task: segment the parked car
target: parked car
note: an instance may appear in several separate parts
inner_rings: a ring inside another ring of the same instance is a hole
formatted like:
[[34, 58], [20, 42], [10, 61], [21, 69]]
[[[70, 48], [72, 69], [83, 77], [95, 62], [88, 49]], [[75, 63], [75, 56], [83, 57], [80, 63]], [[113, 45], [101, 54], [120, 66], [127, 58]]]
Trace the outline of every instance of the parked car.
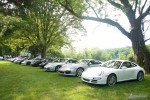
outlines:
[[60, 75], [67, 75], [76, 76], [80, 77], [83, 71], [88, 68], [91, 67], [100, 67], [101, 62], [99, 60], [91, 59], [83, 59], [78, 62], [79, 63], [73, 64], [66, 64], [61, 67], [58, 71]]
[[45, 65], [46, 65], [50, 62], [48, 60], [44, 60], [40, 65], [39, 63], [39, 67], [41, 67], [43, 69]]
[[97, 67], [89, 68], [85, 71], [83, 72], [81, 77], [82, 81], [93, 84], [107, 84], [108, 86], [112, 86], [116, 84], [118, 82], [129, 80], [133, 80], [135, 79], [139, 81], [141, 81], [145, 78], [144, 77], [145, 72], [143, 68], [136, 64], [132, 62], [125, 60], [112, 60], [108, 61], [101, 66], [103, 67]]
[[[47, 65], [44, 66], [44, 69], [47, 71], [56, 71], [57, 72], [59, 68], [61, 68], [64, 64], [71, 63], [76, 63], [78, 61], [75, 59], [70, 58], [68, 59], [63, 59], [57, 60], [58, 62], [53, 62], [52, 64], [52, 62], [47, 64]], [[55, 60], [55, 61], [56, 61], [56, 60]]]
[[32, 60], [30, 65], [34, 67], [38, 67], [39, 65], [40, 64], [44, 61], [46, 60], [42, 58], [37, 58], [33, 60]]
[[19, 64], [21, 64], [24, 60], [28, 59], [25, 57], [21, 58], [21, 57], [17, 59], [13, 62]]
[[13, 57], [15, 58], [11, 58], [10, 61], [13, 62], [19, 59], [21, 57]]
[[35, 59], [29, 59], [31, 58], [27, 59], [22, 62], [21, 61], [21, 65], [30, 65], [32, 61], [33, 60]]

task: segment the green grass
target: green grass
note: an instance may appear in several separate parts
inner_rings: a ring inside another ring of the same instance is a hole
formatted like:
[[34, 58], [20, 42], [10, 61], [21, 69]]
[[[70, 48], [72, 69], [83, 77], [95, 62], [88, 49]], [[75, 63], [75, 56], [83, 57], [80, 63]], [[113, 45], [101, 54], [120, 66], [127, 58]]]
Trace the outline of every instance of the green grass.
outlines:
[[37, 67], [24, 66], [5, 61], [0, 61], [0, 100], [150, 100], [150, 75], [145, 75], [145, 77], [144, 81], [140, 82], [136, 81], [130, 81], [119, 83], [112, 87], [107, 86], [103, 85], [93, 85], [82, 82], [80, 78], [76, 77], [69, 77], [61, 76], [54, 72], [45, 72], [44, 70]]

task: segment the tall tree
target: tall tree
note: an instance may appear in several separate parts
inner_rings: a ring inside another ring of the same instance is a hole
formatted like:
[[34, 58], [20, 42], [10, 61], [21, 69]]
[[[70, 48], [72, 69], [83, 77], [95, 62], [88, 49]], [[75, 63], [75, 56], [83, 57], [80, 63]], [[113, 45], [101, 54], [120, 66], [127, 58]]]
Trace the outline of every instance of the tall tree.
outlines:
[[[58, 0], [60, 4], [64, 7], [70, 12], [77, 17], [82, 19], [91, 20], [108, 24], [115, 27], [125, 36], [129, 39], [130, 39], [132, 43], [132, 47], [135, 55], [136, 56], [136, 60], [139, 65], [144, 67], [147, 72], [150, 73], [150, 54], [149, 54], [145, 45], [144, 28], [143, 28], [146, 17], [150, 15], [150, 4], [149, 0], [106, 0], [80, 0], [77, 2], [82, 2], [79, 7], [77, 4], [79, 3], [75, 3], [78, 1], [66, 0]], [[106, 7], [108, 7], [109, 6], [111, 10], [112, 9], [115, 8], [127, 17], [127, 21], [129, 21], [130, 27], [129, 29], [125, 29], [118, 21], [114, 19], [114, 17], [110, 12], [106, 12], [108, 11]], [[77, 12], [81, 9], [84, 8], [85, 12], [85, 13], [79, 13]], [[92, 16], [90, 16], [89, 12], [93, 12], [93, 13]], [[93, 14], [94, 14], [96, 15], [93, 16]], [[86, 13], [87, 11], [88, 13]], [[110, 14], [111, 16], [109, 16]], [[111, 17], [112, 15], [113, 17]], [[79, 8], [80, 7], [82, 8]], [[88, 15], [85, 15], [86, 14]]]
[[29, 24], [25, 23], [22, 25], [25, 25], [22, 30], [23, 30], [24, 36], [31, 41], [32, 44], [37, 46], [41, 55], [42, 58], [45, 58], [46, 52], [48, 49], [50, 47], [54, 45], [58, 45], [61, 47], [66, 44], [68, 43], [67, 38], [67, 30], [70, 28], [76, 27], [76, 26], [80, 25], [80, 23], [79, 19], [73, 16], [61, 6], [54, 0], [49, 1], [45, 0], [44, 1], [38, 0], [40, 1], [35, 1], [32, 6], [32, 8], [26, 10], [26, 16], [27, 16], [26, 20], [28, 23]]

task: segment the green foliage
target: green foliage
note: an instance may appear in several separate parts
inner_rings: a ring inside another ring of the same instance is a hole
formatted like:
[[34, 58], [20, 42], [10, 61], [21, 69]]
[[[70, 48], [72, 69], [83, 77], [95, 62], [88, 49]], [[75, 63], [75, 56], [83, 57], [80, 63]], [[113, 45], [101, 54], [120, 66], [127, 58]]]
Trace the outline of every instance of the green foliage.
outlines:
[[[49, 1], [45, 0], [38, 0], [34, 1], [32, 0], [29, 2], [28, 0], [26, 1], [22, 0], [20, 3], [25, 6], [20, 6], [18, 1], [12, 1], [8, 0], [8, 5], [13, 5], [12, 8], [12, 12], [14, 8], [15, 9], [17, 10], [17, 14], [14, 10], [14, 14], [11, 16], [5, 16], [1, 14], [0, 15], [0, 33], [1, 31], [0, 38], [3, 41], [0, 41], [1, 46], [2, 45], [6, 44], [5, 45], [9, 46], [12, 50], [14, 52], [19, 53], [21, 50], [30, 48], [29, 49], [29, 51], [33, 53], [33, 55], [37, 55], [34, 53], [40, 53], [44, 56], [41, 57], [44, 57], [49, 48], [51, 52], [55, 52], [54, 56], [55, 55], [56, 55], [56, 51], [60, 51], [58, 52], [61, 56], [60, 49], [61, 47], [65, 45], [69, 45], [70, 43], [67, 31], [70, 29], [80, 29], [82, 30], [81, 20], [73, 16], [67, 11], [59, 5], [59, 3], [54, 0]], [[53, 46], [58, 47], [57, 50], [53, 50]], [[14, 17], [14, 15], [18, 15], [22, 18], [16, 17]], [[9, 7], [5, 9], [11, 10]], [[24, 13], [20, 12], [22, 9]], [[0, 1], [1, 5], [2, 4], [4, 3]], [[20, 10], [17, 8], [21, 8]]]
[[87, 58], [91, 58], [99, 60], [104, 61], [112, 59], [116, 59], [129, 60], [134, 61], [134, 59], [133, 52], [131, 47], [124, 47], [126, 48], [122, 48], [108, 49], [104, 49], [106, 50], [96, 48], [92, 49], [84, 49], [83, 51], [77, 52], [73, 49], [65, 50], [65, 52], [63, 52], [64, 56], [67, 57], [72, 57], [80, 59]]
[[[76, 26], [78, 26], [81, 25], [76, 23], [81, 23], [77, 18], [73, 16], [63, 8], [56, 2], [52, 0], [50, 1], [45, 1], [37, 0], [39, 1], [34, 1], [33, 5], [32, 3], [32, 8], [26, 10], [26, 18], [23, 19], [26, 21], [22, 22], [24, 26], [23, 28], [22, 26], [22, 33], [24, 33], [24, 37], [25, 37], [30, 41], [31, 45], [35, 45], [36, 46], [39, 53], [41, 53], [42, 57], [45, 57], [45, 55], [48, 49], [53, 47], [51, 46], [55, 45], [61, 47], [67, 44], [69, 44], [70, 41], [68, 41], [67, 30], [71, 28], [80, 28]], [[51, 50], [53, 50], [52, 48]]]
[[147, 45], [146, 45], [149, 55], [150, 53], [150, 44], [149, 44]]
[[6, 38], [8, 38], [12, 35], [10, 34], [14, 34], [12, 33], [15, 32], [19, 26], [19, 22], [21, 21], [21, 18], [12, 16], [7, 16], [9, 15], [5, 16], [1, 14], [0, 15], [0, 31], [2, 36]]
[[64, 58], [64, 54], [63, 56], [61, 49], [61, 46], [57, 45], [55, 45], [51, 46], [50, 48], [48, 48], [46, 56], [46, 58]]
[[[22, 21], [21, 18], [12, 16], [5, 16], [1, 14], [0, 13], [0, 17], [1, 15], [0, 20], [1, 18], [0, 22], [0, 28], [1, 32], [0, 37], [1, 40], [0, 43], [3, 47], [3, 50], [7, 49], [8, 46], [11, 50], [11, 52], [17, 53], [18, 55], [18, 52], [24, 48], [26, 44], [24, 43], [28, 42], [22, 37], [20, 37], [21, 35], [19, 30], [20, 28], [20, 22]], [[10, 54], [9, 52], [8, 54]]]
[[85, 10], [86, 5], [84, 4], [85, 0], [74, 0], [76, 1], [70, 0], [54, 0], [62, 4], [66, 4], [68, 7], [76, 12], [81, 15], [85, 12], [86, 8]]
[[4, 45], [0, 45], [0, 54], [1, 56], [6, 55], [14, 55], [14, 54], [9, 46]]

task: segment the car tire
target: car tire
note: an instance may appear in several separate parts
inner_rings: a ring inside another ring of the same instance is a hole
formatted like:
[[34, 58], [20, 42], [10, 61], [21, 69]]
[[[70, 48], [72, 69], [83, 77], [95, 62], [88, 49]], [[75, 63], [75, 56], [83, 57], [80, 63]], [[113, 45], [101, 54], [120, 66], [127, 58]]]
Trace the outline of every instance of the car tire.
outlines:
[[84, 70], [83, 68], [78, 68], [76, 71], [76, 76], [81, 77], [82, 73]]
[[141, 70], [140, 72], [138, 72], [137, 76], [137, 80], [140, 81], [142, 81], [144, 78], [144, 74]]
[[58, 71], [61, 66], [56, 66], [55, 71], [58, 72]]
[[30, 65], [31, 63], [32, 62], [27, 62], [26, 65]]
[[116, 76], [114, 74], [110, 74], [107, 79], [107, 85], [110, 86], [114, 86], [116, 84], [117, 80]]

